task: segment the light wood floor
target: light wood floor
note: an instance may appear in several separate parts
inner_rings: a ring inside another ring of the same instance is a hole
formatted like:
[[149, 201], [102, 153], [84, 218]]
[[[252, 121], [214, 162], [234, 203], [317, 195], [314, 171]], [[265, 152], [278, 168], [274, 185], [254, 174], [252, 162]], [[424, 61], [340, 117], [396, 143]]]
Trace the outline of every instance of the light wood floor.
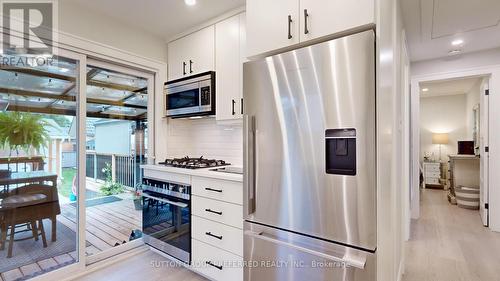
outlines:
[[410, 241], [406, 243], [406, 272], [402, 281], [500, 281], [500, 233], [496, 233], [483, 226], [478, 211], [467, 210], [449, 204], [444, 191], [440, 190], [424, 189], [421, 194], [421, 215], [420, 219], [412, 222]]
[[120, 281], [124, 280], [165, 281], [206, 281], [208, 280], [179, 265], [175, 266], [175, 264], [166, 258], [152, 251], [148, 251], [143, 253], [111, 265], [105, 268], [92, 273], [76, 280], [81, 281]]

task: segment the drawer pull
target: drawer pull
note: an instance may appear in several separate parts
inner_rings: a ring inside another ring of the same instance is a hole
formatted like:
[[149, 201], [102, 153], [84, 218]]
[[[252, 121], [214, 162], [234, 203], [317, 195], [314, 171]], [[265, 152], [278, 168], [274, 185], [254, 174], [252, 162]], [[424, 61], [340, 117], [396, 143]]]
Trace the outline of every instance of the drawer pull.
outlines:
[[222, 193], [224, 191], [219, 189], [205, 188], [205, 189], [205, 190], [210, 191]]
[[219, 236], [215, 235], [210, 232], [208, 232], [204, 233], [208, 236], [210, 236], [216, 238], [220, 240], [222, 240], [223, 236]]
[[214, 211], [210, 209], [205, 209], [206, 213], [207, 212], [213, 213], [218, 215], [222, 215], [222, 212]]
[[220, 270], [224, 269], [223, 268], [223, 266], [216, 265], [209, 261], [207, 261], [206, 264], [216, 268]]

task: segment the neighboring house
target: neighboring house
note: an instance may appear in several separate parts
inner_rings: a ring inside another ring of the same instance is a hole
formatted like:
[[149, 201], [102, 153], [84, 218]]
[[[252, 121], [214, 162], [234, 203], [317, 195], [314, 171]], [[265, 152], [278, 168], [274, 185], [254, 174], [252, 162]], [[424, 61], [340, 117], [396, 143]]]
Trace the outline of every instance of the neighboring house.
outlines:
[[131, 126], [133, 123], [129, 121], [116, 120], [108, 119], [102, 119], [94, 123], [95, 129], [95, 152], [99, 154], [107, 154], [130, 155], [132, 146], [131, 140], [132, 128]]

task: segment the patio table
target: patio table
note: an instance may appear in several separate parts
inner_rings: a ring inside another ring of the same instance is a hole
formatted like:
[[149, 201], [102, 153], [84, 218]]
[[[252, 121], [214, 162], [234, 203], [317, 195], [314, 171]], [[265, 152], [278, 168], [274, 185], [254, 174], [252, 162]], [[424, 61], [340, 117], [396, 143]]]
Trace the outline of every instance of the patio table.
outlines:
[[57, 174], [52, 173], [44, 171], [33, 171], [29, 172], [16, 172], [12, 173], [9, 177], [0, 177], [0, 186], [4, 186], [4, 191], [9, 192], [10, 185], [19, 184], [24, 184], [44, 182], [47, 181], [52, 182], [52, 186], [57, 187]]

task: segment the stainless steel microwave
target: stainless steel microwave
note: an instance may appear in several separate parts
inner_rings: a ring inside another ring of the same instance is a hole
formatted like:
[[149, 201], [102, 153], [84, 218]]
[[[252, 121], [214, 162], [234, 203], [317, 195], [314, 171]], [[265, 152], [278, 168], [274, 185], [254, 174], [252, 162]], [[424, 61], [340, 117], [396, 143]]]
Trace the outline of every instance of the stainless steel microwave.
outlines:
[[211, 71], [171, 81], [165, 83], [165, 92], [166, 100], [165, 104], [167, 117], [177, 118], [198, 116], [215, 115], [215, 71]]

